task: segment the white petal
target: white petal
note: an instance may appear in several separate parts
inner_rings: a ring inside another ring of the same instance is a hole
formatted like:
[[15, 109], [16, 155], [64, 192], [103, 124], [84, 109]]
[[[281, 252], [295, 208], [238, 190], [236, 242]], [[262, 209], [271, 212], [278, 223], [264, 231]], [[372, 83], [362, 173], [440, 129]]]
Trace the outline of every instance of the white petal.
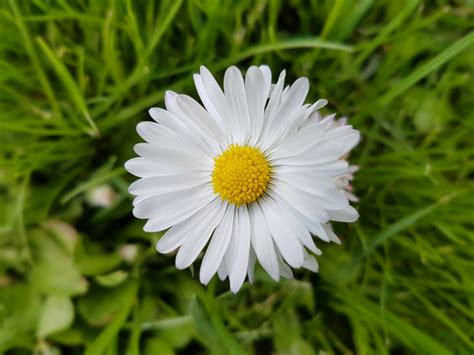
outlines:
[[133, 147], [136, 154], [150, 160], [155, 164], [160, 167], [164, 174], [174, 173], [177, 172], [198, 170], [209, 171], [213, 166], [213, 160], [206, 155], [200, 153], [200, 151], [192, 150], [185, 151], [181, 150], [169, 149], [146, 143], [138, 143]]
[[344, 222], [349, 222], [347, 223], [358, 221], [356, 220], [360, 217], [358, 213], [352, 206], [348, 205], [345, 209], [341, 210], [336, 210], [328, 211], [328, 215], [330, 219], [330, 220]]
[[208, 210], [209, 215], [206, 221], [208, 223], [201, 223], [197, 224], [195, 229], [190, 233], [188, 237], [180, 247], [176, 257], [176, 267], [179, 269], [183, 269], [190, 266], [201, 252], [208, 241], [212, 233], [216, 227], [221, 221], [227, 207], [227, 202], [223, 202], [217, 198], [213, 203], [211, 203]]
[[197, 74], [193, 76], [195, 85], [202, 102], [204, 106], [209, 113], [219, 125], [224, 134], [229, 135], [229, 128], [228, 123], [226, 120], [226, 113], [228, 110], [226, 99], [221, 89], [210, 72], [205, 67], [201, 66], [201, 75]]
[[324, 163], [339, 159], [344, 153], [346, 146], [344, 141], [336, 140], [321, 140], [318, 144], [303, 153], [293, 157], [283, 158], [280, 159], [276, 162], [281, 165], [299, 165], [297, 166], [311, 165]]
[[[288, 93], [290, 89], [291, 85], [286, 85], [283, 90], [281, 95], [282, 103], [285, 101], [288, 95]], [[281, 104], [280, 107], [281, 109]]]
[[280, 73], [279, 79], [273, 88], [265, 110], [264, 117], [264, 124], [261, 136], [259, 140], [259, 144], [262, 145], [266, 142], [268, 136], [271, 129], [270, 121], [274, 114], [276, 113], [280, 106], [282, 98], [281, 96], [284, 84], [285, 76], [286, 74], [284, 70]]
[[277, 251], [277, 256], [279, 265], [280, 275], [285, 278], [288, 279], [293, 279], [293, 273], [291, 269], [284, 261], [279, 251]]
[[[301, 123], [300, 128], [303, 128], [310, 124], [319, 123], [322, 119], [321, 113], [318, 110], [325, 106], [328, 102], [324, 99], [320, 99], [313, 104], [309, 107], [302, 122]], [[324, 124], [322, 125], [327, 128], [329, 128]]]
[[200, 270], [200, 282], [207, 285], [219, 267], [227, 250], [232, 234], [232, 230], [234, 221], [235, 207], [234, 205], [229, 205], [225, 214], [222, 220], [215, 230], [208, 248], [203, 259]]
[[283, 134], [280, 138], [278, 142], [285, 142], [288, 137], [291, 137], [299, 131], [302, 127], [302, 123], [305, 119], [308, 114], [308, 111], [310, 108], [308, 104], [304, 104], [295, 111], [293, 113], [289, 118]]
[[263, 126], [265, 104], [270, 90], [270, 85], [266, 83], [262, 71], [258, 68], [253, 66], [248, 69], [245, 78], [245, 82], [246, 98], [248, 106], [248, 114], [249, 112], [251, 131], [250, 144], [254, 145], [257, 141]]
[[296, 215], [290, 212], [290, 210], [282, 208], [279, 208], [279, 214], [285, 224], [290, 227], [291, 230], [301, 243], [304, 246], [315, 253], [320, 253], [320, 250], [316, 246], [312, 238], [310, 233], [303, 220]]
[[227, 102], [224, 94], [221, 88], [213, 76], [207, 68], [203, 66], [200, 67], [200, 72], [202, 79], [203, 85], [210, 100], [211, 100], [212, 106], [216, 109], [217, 113], [222, 117], [220, 118], [225, 118], [225, 114], [227, 113], [228, 109]]
[[207, 172], [194, 172], [190, 174], [171, 175], [150, 177], [140, 179], [131, 184], [129, 188], [129, 192], [134, 195], [140, 195], [145, 194], [150, 195], [161, 194], [174, 191], [192, 188], [210, 181], [210, 174]]
[[175, 225], [187, 219], [192, 216], [206, 206], [208, 204], [198, 201], [193, 201], [192, 203], [187, 205], [181, 209], [173, 209], [167, 210], [159, 216], [151, 218], [146, 223], [143, 228], [145, 232], [155, 232], [162, 231]]
[[315, 164], [309, 167], [314, 171], [312, 173], [317, 176], [334, 177], [348, 173], [349, 168], [348, 164], [346, 160], [333, 160], [335, 161], [324, 162], [326, 163]]
[[181, 125], [185, 127], [188, 135], [193, 138], [193, 140], [212, 156], [215, 156], [215, 151], [210, 147], [214, 144], [215, 146], [217, 144], [214, 142], [209, 142], [205, 139], [194, 129], [192, 129], [196, 127], [190, 127], [189, 124], [190, 120], [185, 114], [179, 106], [177, 100], [179, 95], [176, 93], [168, 90], [165, 94], [165, 104], [169, 112], [173, 114], [174, 117], [181, 121]]
[[[322, 117], [320, 112], [316, 110], [312, 112], [309, 110], [311, 110], [311, 106], [307, 113], [310, 113], [304, 118], [304, 122], [301, 124], [300, 129], [302, 129], [307, 126], [316, 123], [321, 123]], [[327, 125], [322, 124], [326, 127], [328, 129]]]
[[345, 196], [349, 201], [354, 202], [359, 202], [359, 198], [351, 192], [346, 190], [343, 190], [343, 192]]
[[173, 226], [161, 237], [156, 246], [157, 250], [161, 253], [168, 253], [175, 250], [179, 247], [199, 229], [200, 227], [209, 225], [214, 218], [214, 213], [216, 210], [216, 205], [217, 201], [213, 201], [215, 202], [206, 206], [198, 211], [192, 216]]
[[318, 100], [317, 100], [315, 104], [313, 106], [313, 110], [318, 110], [327, 105], [328, 101], [325, 99], [320, 99]]
[[134, 175], [138, 177], [147, 177], [156, 176], [162, 174], [162, 170], [160, 165], [154, 163], [154, 162], [141, 157], [137, 157], [131, 159], [126, 162], [124, 166], [127, 171]]
[[151, 196], [135, 206], [133, 213], [135, 217], [140, 218], [162, 217], [162, 215], [173, 212], [179, 213], [180, 210], [184, 212], [195, 208], [201, 204], [205, 205], [215, 198], [211, 188], [208, 186], [199, 186], [199, 187], [171, 192], [159, 195]]
[[343, 155], [347, 154], [347, 153], [360, 143], [361, 137], [360, 133], [357, 130], [356, 132], [358, 133], [354, 133], [350, 138], [346, 139], [344, 151], [343, 149]]
[[[204, 152], [213, 158], [214, 154], [210, 149], [209, 146], [204, 143], [195, 132], [185, 125], [180, 118], [176, 115], [169, 111], [165, 110], [161, 108], [151, 108], [149, 111], [150, 116], [157, 122], [165, 126], [175, 132], [187, 138], [199, 147]], [[168, 91], [165, 95], [165, 102], [173, 102], [172, 106], [179, 110], [176, 101], [177, 94]], [[180, 112], [181, 116], [182, 114], [181, 110]]]
[[327, 235], [328, 235], [329, 239], [337, 244], [341, 244], [341, 241], [335, 233], [333, 232], [332, 227], [330, 223], [325, 223], [327, 224], [323, 224], [322, 226]]
[[334, 182], [328, 179], [322, 178], [316, 178], [313, 176], [306, 174], [285, 173], [275, 172], [273, 181], [275, 185], [285, 184], [292, 191], [299, 190], [311, 194], [306, 197], [310, 198], [322, 208], [335, 210], [344, 209], [349, 203], [344, 194], [339, 190]]
[[271, 190], [285, 200], [289, 204], [298, 211], [309, 219], [314, 220], [321, 222], [327, 222], [328, 216], [326, 212], [315, 198], [312, 197], [312, 196], [281, 181], [274, 181], [271, 187]]
[[285, 113], [289, 114], [297, 110], [304, 102], [308, 93], [309, 89], [309, 82], [307, 78], [301, 77], [294, 82], [291, 86], [286, 97], [284, 102], [282, 104], [281, 111], [283, 114]]
[[297, 132], [291, 137], [289, 137], [283, 142], [275, 149], [271, 153], [269, 158], [277, 163], [279, 158], [292, 157], [303, 153], [317, 144], [323, 136], [326, 130], [325, 127], [317, 123], [308, 126]]
[[277, 257], [273, 240], [267, 225], [265, 216], [262, 211], [258, 203], [254, 203], [250, 209], [250, 216], [252, 228], [251, 239], [253, 248], [261, 265], [264, 269], [274, 280], [278, 281], [280, 274]]
[[266, 65], [260, 65], [259, 68], [263, 76], [265, 81], [265, 87], [266, 92], [268, 89], [268, 93], [267, 98], [270, 94], [271, 82], [272, 78], [272, 74], [270, 68]]
[[247, 273], [250, 284], [254, 282], [254, 275], [256, 260], [257, 260], [255, 252], [252, 247], [250, 247], [250, 251], [248, 265], [248, 271]]
[[322, 240], [329, 243], [331, 240], [331, 239], [324, 228], [323, 229], [324, 224], [319, 223], [315, 223], [312, 225], [312, 229], [311, 231], [313, 234], [314, 235], [318, 237]]
[[226, 71], [224, 77], [224, 90], [230, 112], [229, 113], [236, 124], [235, 127], [238, 130], [234, 133], [238, 144], [244, 144], [246, 139], [250, 132], [250, 121], [247, 104], [244, 81], [241, 73], [235, 66], [231, 66]]
[[319, 266], [317, 260], [314, 258], [315, 257], [310, 255], [305, 252], [305, 256], [303, 265], [302, 266], [302, 267], [314, 272], [318, 272], [319, 268]]
[[272, 201], [268, 199], [262, 199], [261, 206], [267, 222], [267, 225], [278, 248], [286, 262], [291, 266], [297, 268], [302, 266], [304, 260], [303, 255], [303, 248], [299, 241], [292, 231], [283, 221], [277, 210], [273, 205]]
[[232, 238], [225, 256], [226, 268], [229, 274], [230, 286], [232, 292], [235, 293], [240, 289], [246, 277], [248, 264], [250, 244], [250, 221], [247, 206], [243, 205], [237, 209], [237, 217], [233, 227]]
[[217, 273], [220, 280], [223, 281], [227, 278], [228, 275], [227, 270], [225, 264], [225, 260], [223, 260], [219, 266]]
[[186, 127], [175, 115], [168, 111], [162, 108], [156, 107], [149, 109], [149, 115], [158, 123], [172, 130], [177, 133], [181, 134], [186, 132]]
[[138, 195], [140, 196], [136, 196], [133, 200], [133, 206], [136, 206], [137, 205], [146, 199], [152, 196], [150, 195]]
[[[320, 223], [314, 221], [308, 218], [302, 214], [284, 200], [278, 195], [274, 194], [272, 197], [274, 198], [276, 203], [280, 206], [282, 211], [287, 209], [287, 212], [290, 216], [290, 220], [297, 219], [299, 224], [301, 224], [308, 231], [313, 235], [317, 235], [322, 228]], [[316, 247], [313, 240], [301, 227], [298, 227], [299, 232], [298, 237], [301, 243], [306, 247], [317, 255], [321, 255], [322, 253], [320, 249]], [[293, 222], [288, 222], [287, 221], [288, 225]], [[325, 241], [329, 242], [329, 239]], [[298, 233], [297, 231], [294, 233]]]
[[152, 122], [140, 122], [137, 126], [137, 132], [147, 143], [169, 149], [186, 152], [195, 152], [200, 155], [204, 155], [207, 159], [212, 161], [211, 157], [207, 156], [205, 151], [201, 149], [201, 147], [188, 138], [163, 125]]
[[344, 155], [348, 152], [358, 144], [360, 140], [360, 134], [357, 130], [353, 130], [351, 126], [341, 126], [343, 127], [338, 127], [330, 130], [326, 133], [322, 142], [322, 145], [329, 142], [333, 143], [336, 142], [340, 145], [342, 145], [342, 150], [340, 156]]
[[[190, 174], [196, 172], [211, 172], [212, 167], [204, 162], [200, 165], [196, 160], [191, 163], [189, 159], [184, 159], [172, 162], [169, 160], [170, 156], [168, 156], [161, 161], [155, 161], [142, 157], [134, 158], [126, 162], [125, 166], [126, 170], [136, 176], [142, 177], [166, 176], [171, 175]], [[171, 153], [171, 157], [178, 155], [180, 155]]]
[[268, 128], [266, 137], [261, 143], [264, 150], [271, 146], [285, 131], [291, 123], [290, 118], [294, 118], [293, 114], [301, 107], [305, 99], [309, 89], [309, 83], [307, 78], [299, 78], [289, 89], [287, 94], [278, 111], [274, 114], [268, 117], [268, 123], [266, 123]]
[[214, 152], [218, 153], [221, 151], [217, 147], [216, 142], [222, 146], [226, 146], [223, 133], [219, 126], [211, 116], [199, 103], [189, 96], [185, 95], [178, 95], [177, 100], [177, 104], [186, 116], [185, 124], [190, 128], [195, 130], [198, 135], [212, 148]]
[[320, 177], [324, 177], [331, 178], [340, 176], [349, 172], [349, 164], [344, 160], [335, 160], [319, 164], [297, 166], [295, 165], [273, 165], [273, 171], [286, 174], [305, 174], [313, 176], [316, 178]]

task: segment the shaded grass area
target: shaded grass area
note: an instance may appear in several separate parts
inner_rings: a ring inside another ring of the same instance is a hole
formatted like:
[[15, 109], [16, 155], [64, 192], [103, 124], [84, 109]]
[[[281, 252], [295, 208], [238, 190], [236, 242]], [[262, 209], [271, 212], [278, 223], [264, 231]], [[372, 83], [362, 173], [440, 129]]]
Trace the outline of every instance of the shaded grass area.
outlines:
[[[474, 184], [474, 81], [474, 9], [466, 1], [274, 1], [85, 1], [6, 1], [0, 3], [0, 353], [154, 354], [227, 353], [357, 354], [468, 353], [474, 349]], [[172, 256], [157, 255], [153, 247], [160, 235], [143, 233], [143, 222], [133, 219], [127, 187], [132, 178], [121, 168], [138, 139], [134, 127], [139, 120], [146, 120], [148, 107], [162, 105], [164, 91], [170, 89], [196, 95], [191, 75], [203, 63], [221, 79], [226, 66], [234, 64], [242, 68], [258, 63], [270, 64], [274, 75], [285, 68], [291, 80], [306, 75], [311, 81], [310, 100], [328, 98], [331, 110], [346, 116], [364, 137], [351, 159], [361, 167], [354, 184], [361, 219], [351, 226], [335, 226], [343, 241], [343, 246], [318, 244], [323, 251], [318, 275], [297, 270], [295, 280], [275, 283], [259, 269], [254, 286], [246, 284], [236, 296], [228, 292], [228, 286], [214, 279], [207, 288], [200, 285], [193, 271], [176, 271]]]

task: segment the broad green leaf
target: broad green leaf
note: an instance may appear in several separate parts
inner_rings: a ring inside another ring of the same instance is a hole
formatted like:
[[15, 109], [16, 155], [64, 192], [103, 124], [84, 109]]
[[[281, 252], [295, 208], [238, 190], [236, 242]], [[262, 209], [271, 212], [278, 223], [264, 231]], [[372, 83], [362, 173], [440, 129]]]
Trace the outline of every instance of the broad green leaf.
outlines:
[[168, 344], [174, 348], [182, 348], [186, 346], [190, 342], [191, 342], [196, 335], [196, 331], [191, 317], [186, 317], [171, 319], [164, 319], [160, 321], [155, 322], [154, 324], [158, 330], [159, 328], [158, 334], [166, 340]]
[[63, 221], [56, 219], [49, 219], [42, 224], [42, 227], [49, 232], [55, 237], [59, 244], [71, 255], [73, 255], [75, 248], [80, 237], [78, 233], [74, 226]]
[[111, 273], [103, 275], [99, 275], [95, 277], [95, 279], [99, 285], [106, 287], [113, 287], [117, 286], [123, 282], [128, 278], [128, 273], [122, 270], [118, 270]]
[[94, 285], [87, 294], [79, 299], [78, 304], [78, 309], [81, 316], [90, 324], [96, 326], [100, 326], [109, 323], [115, 318], [122, 308], [124, 303], [129, 299], [130, 289], [135, 287], [134, 282], [128, 282], [114, 288], [106, 288]]
[[29, 348], [33, 348], [35, 343], [34, 332], [36, 326], [38, 322], [38, 318], [41, 308], [41, 296], [39, 291], [30, 284], [24, 283], [19, 283], [6, 288], [0, 288], [0, 353], [16, 347]]
[[77, 346], [85, 343], [86, 339], [90, 338], [90, 335], [93, 334], [92, 329], [86, 328], [83, 324], [77, 325], [74, 324], [73, 326], [64, 330], [48, 336], [48, 340], [55, 342], [59, 344], [63, 344], [69, 346]]
[[86, 246], [82, 241], [77, 246], [75, 253], [75, 260], [78, 267], [82, 274], [89, 276], [101, 275], [110, 272], [114, 269], [121, 263], [122, 259], [117, 252], [109, 252], [107, 253], [100, 250], [98, 245], [91, 244]]
[[33, 255], [34, 263], [30, 276], [30, 281], [42, 290], [45, 294], [68, 296], [78, 295], [86, 292], [88, 286], [87, 282], [82, 276], [74, 262], [72, 256], [54, 241], [50, 236], [46, 235], [43, 231], [36, 230], [29, 233], [29, 238], [34, 251]]
[[42, 310], [39, 323], [37, 330], [37, 335], [39, 338], [43, 338], [51, 334], [58, 332], [67, 328], [72, 324], [74, 317], [74, 305], [69, 297], [63, 296], [50, 295], [47, 298]]

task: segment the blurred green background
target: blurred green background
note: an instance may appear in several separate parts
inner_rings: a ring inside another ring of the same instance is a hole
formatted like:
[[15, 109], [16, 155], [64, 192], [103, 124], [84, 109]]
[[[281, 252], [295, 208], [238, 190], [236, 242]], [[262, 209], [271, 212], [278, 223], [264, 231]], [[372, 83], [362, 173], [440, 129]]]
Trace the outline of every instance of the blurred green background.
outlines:
[[[0, 5], [0, 354], [208, 354], [470, 354], [474, 349], [474, 183], [474, 9], [472, 1], [412, 0], [259, 1], [31, 0], [1, 0]], [[285, 67], [290, 80], [306, 75], [311, 81], [310, 102], [322, 97], [329, 100], [328, 110], [349, 117], [349, 122], [362, 132], [363, 139], [350, 158], [361, 167], [354, 183], [361, 218], [356, 224], [335, 226], [344, 244], [318, 244], [323, 251], [318, 274], [297, 270], [295, 280], [274, 283], [259, 267], [254, 285], [245, 284], [236, 296], [228, 292], [228, 284], [213, 280], [207, 288], [200, 285], [193, 270], [176, 271], [173, 256], [156, 254], [154, 246], [160, 235], [142, 232], [143, 221], [133, 219], [127, 187], [133, 178], [123, 170], [123, 163], [133, 155], [132, 146], [140, 140], [135, 131], [136, 122], [147, 119], [147, 108], [163, 105], [163, 95], [167, 88], [197, 96], [191, 77], [201, 64], [208, 66], [221, 81], [225, 67], [234, 64], [241, 68], [264, 63], [270, 65], [275, 76]]]

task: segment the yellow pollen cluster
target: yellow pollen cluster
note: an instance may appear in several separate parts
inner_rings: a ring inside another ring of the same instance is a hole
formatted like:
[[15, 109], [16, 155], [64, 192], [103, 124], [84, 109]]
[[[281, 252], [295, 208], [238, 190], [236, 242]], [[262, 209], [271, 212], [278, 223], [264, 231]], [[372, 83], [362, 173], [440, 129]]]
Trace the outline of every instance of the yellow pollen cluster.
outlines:
[[223, 153], [215, 158], [215, 163], [212, 175], [212, 179], [214, 191], [220, 195], [222, 199], [238, 205], [250, 203], [256, 201], [265, 191], [270, 178], [271, 169], [268, 162], [263, 154], [258, 148], [246, 146], [230, 145]]

